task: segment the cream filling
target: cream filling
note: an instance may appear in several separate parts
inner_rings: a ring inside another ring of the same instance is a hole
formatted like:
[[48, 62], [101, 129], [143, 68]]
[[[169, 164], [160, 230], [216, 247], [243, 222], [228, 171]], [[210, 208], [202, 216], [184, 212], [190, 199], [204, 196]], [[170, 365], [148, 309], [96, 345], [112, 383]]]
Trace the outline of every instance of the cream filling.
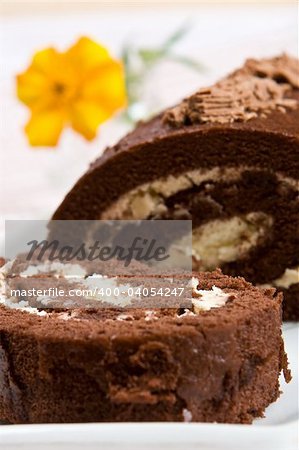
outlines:
[[262, 287], [267, 287], [265, 288], [271, 287], [275, 287], [288, 289], [291, 286], [295, 284], [299, 283], [299, 266], [297, 267], [291, 268], [287, 268], [283, 274], [283, 275], [269, 283], [267, 283], [259, 286]]
[[87, 274], [84, 268], [77, 264], [72, 264], [68, 263], [64, 264], [60, 262], [47, 262], [37, 265], [29, 265], [24, 271], [20, 273], [20, 276], [25, 278], [47, 273], [52, 273], [55, 278], [61, 277], [68, 278], [84, 278]]
[[183, 415], [184, 422], [191, 422], [192, 420], [192, 414], [188, 409], [184, 408], [182, 411], [182, 415]]
[[[199, 186], [201, 183], [209, 181], [214, 182], [231, 181], [238, 180], [244, 171], [259, 170], [258, 168], [247, 166], [241, 166], [237, 168], [231, 167], [217, 167], [208, 170], [200, 169], [192, 170], [178, 176], [170, 175], [162, 179], [156, 180], [152, 182], [143, 184], [123, 195], [100, 215], [100, 219], [105, 220], [124, 220], [145, 219], [151, 215], [155, 216], [160, 214], [166, 210], [164, 199], [169, 197], [181, 191], [195, 186]], [[277, 179], [281, 182], [282, 186], [289, 185], [294, 189], [299, 191], [299, 185], [298, 180], [283, 176], [277, 172]]]
[[283, 275], [272, 282], [275, 286], [279, 287], [286, 288], [290, 287], [291, 285], [299, 283], [299, 265], [298, 267], [291, 269], [286, 269]]
[[[132, 302], [138, 298], [135, 296], [130, 296], [130, 293], [132, 290], [132, 286], [129, 284], [121, 284], [117, 283], [117, 277], [110, 278], [105, 276], [98, 275], [94, 275], [89, 277], [82, 281], [82, 288], [84, 293], [83, 298], [106, 302], [115, 307], [123, 307], [132, 305]], [[112, 295], [101, 295], [100, 290], [106, 292], [110, 291]], [[137, 286], [141, 289], [142, 289], [142, 286]], [[135, 291], [136, 287], [133, 291]]]
[[[110, 278], [100, 275], [97, 275], [86, 278], [83, 285], [89, 289], [84, 293], [84, 297], [88, 299], [107, 301], [115, 307], [131, 305], [133, 299], [129, 294], [129, 290], [132, 286], [128, 284], [117, 284], [117, 278]], [[214, 285], [211, 290], [202, 290], [198, 289], [199, 280], [193, 277], [189, 284], [192, 289], [192, 301], [193, 311], [187, 310], [182, 316], [198, 314], [202, 311], [207, 311], [213, 308], [224, 306], [230, 295], [226, 293]], [[18, 301], [14, 298], [8, 298], [5, 293], [4, 280], [1, 280], [0, 287], [0, 303], [8, 308], [20, 310], [24, 312], [41, 316], [46, 316], [51, 315], [45, 311], [41, 311], [37, 308], [31, 307], [28, 301]], [[92, 293], [94, 288], [109, 288], [113, 291], [114, 288], [118, 288], [122, 296], [116, 296], [112, 294], [108, 299], [104, 297]], [[149, 310], [145, 310], [145, 321], [157, 320], [155, 311]], [[49, 307], [49, 301], [53, 300], [49, 297], [38, 297], [38, 299], [44, 307]], [[62, 320], [68, 320], [70, 314], [66, 313], [60, 314]], [[119, 315], [117, 320], [127, 320], [129, 315]], [[101, 282], [100, 287], [98, 283], [100, 278]], [[90, 288], [91, 293], [88, 292]]]
[[[103, 279], [100, 284], [98, 283], [93, 283], [87, 278], [85, 284], [76, 290], [74, 298], [82, 297], [86, 300], [95, 300], [101, 302], [109, 303], [113, 307], [124, 307], [132, 305], [133, 300], [140, 298], [138, 297], [131, 297], [129, 294], [129, 289], [132, 288], [129, 284], [124, 285], [120, 285], [115, 282], [114, 279]], [[7, 297], [5, 292], [3, 290], [0, 295], [0, 303], [11, 309], [18, 309], [33, 314], [44, 316], [48, 314], [46, 311], [41, 311], [37, 308], [31, 307], [28, 301], [20, 300], [14, 297], [10, 298]], [[40, 296], [35, 299], [41, 304], [40, 308], [47, 308], [52, 307], [54, 298], [47, 296]], [[73, 304], [72, 300], [64, 300], [62, 298], [59, 304], [61, 308], [71, 308]], [[111, 289], [111, 295], [102, 295], [98, 293], [101, 288], [106, 289]], [[114, 290], [116, 287], [119, 291], [120, 295], [115, 295]]]
[[163, 200], [181, 191], [192, 187], [197, 186], [206, 181], [224, 181], [238, 179], [245, 168], [220, 168], [216, 167], [209, 170], [193, 170], [179, 176], [170, 175], [163, 179], [156, 180], [150, 183], [146, 183], [132, 190], [128, 193], [122, 196], [106, 210], [102, 214], [100, 219], [105, 220], [117, 220], [122, 219], [124, 220], [145, 219], [150, 215], [158, 215], [165, 211], [166, 207]]
[[192, 277], [191, 283], [193, 298], [192, 296], [192, 301], [193, 309], [196, 314], [200, 313], [202, 311], [207, 311], [213, 308], [218, 308], [224, 306], [231, 295], [225, 292], [221, 289], [215, 286], [213, 286], [211, 290], [202, 290], [198, 289], [199, 281], [196, 277]]
[[222, 220], [218, 219], [209, 222], [194, 230], [192, 242], [193, 246], [193, 255], [196, 260], [200, 262], [200, 268], [203, 270], [210, 270], [221, 266], [225, 263], [234, 261], [248, 253], [251, 248], [257, 245], [259, 240], [265, 236], [270, 229], [273, 223], [273, 219], [268, 215], [261, 212], [247, 213], [244, 217], [235, 216], [231, 218]]
[[[70, 288], [74, 293], [73, 297], [75, 298], [80, 296], [85, 299], [107, 302], [115, 307], [127, 306], [131, 305], [134, 299], [139, 298], [130, 296], [132, 286], [128, 284], [121, 284], [117, 283], [117, 277], [110, 278], [104, 275], [97, 274], [84, 278], [86, 271], [79, 265], [74, 264], [50, 263], [47, 262], [36, 266], [29, 266], [19, 275], [24, 278], [46, 273], [52, 273], [55, 278], [62, 276], [67, 279], [70, 278], [80, 279], [78, 287], [74, 288], [70, 284]], [[18, 309], [33, 314], [43, 316], [49, 314], [45, 311], [39, 311], [36, 307], [31, 307], [28, 301], [20, 300], [13, 297], [9, 298], [6, 294], [6, 277], [9, 273], [13, 262], [11, 260], [0, 269], [0, 303], [11, 309]], [[51, 307], [54, 298], [47, 296], [39, 296], [36, 300], [41, 303], [41, 308]], [[64, 302], [62, 298], [61, 303], [61, 307], [68, 307], [72, 306], [72, 302], [67, 300]]]
[[5, 283], [6, 275], [9, 273], [13, 263], [13, 261], [10, 261], [0, 268], [0, 304], [11, 309], [16, 309], [24, 311], [28, 313], [37, 315], [42, 316], [46, 316], [48, 312], [44, 311], [40, 311], [36, 308], [30, 306], [28, 301], [24, 301], [14, 302], [14, 298], [7, 298], [6, 293]]
[[1, 304], [8, 308], [13, 309], [24, 311], [28, 313], [33, 314], [40, 316], [46, 316], [49, 314], [45, 311], [40, 311], [36, 308], [29, 305], [28, 301], [20, 301], [16, 303], [2, 295], [0, 297], [0, 304]]

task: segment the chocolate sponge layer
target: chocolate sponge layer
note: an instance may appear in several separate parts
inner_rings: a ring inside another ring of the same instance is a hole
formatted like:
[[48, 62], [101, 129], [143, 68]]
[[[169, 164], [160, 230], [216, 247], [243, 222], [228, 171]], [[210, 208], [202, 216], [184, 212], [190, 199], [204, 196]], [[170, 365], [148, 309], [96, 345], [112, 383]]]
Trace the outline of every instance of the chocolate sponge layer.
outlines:
[[259, 290], [240, 278], [227, 277], [217, 271], [212, 273], [193, 274], [200, 289], [209, 290], [216, 286], [229, 295], [229, 299], [223, 306], [198, 313], [185, 310], [110, 310], [106, 309], [94, 310], [53, 311], [43, 316], [0, 306], [0, 420], [11, 423], [122, 421], [191, 421], [241, 423], [251, 423], [255, 417], [261, 417], [266, 407], [279, 397], [279, 375], [282, 369], [288, 381], [290, 377], [281, 334], [281, 295], [275, 295], [273, 289]]

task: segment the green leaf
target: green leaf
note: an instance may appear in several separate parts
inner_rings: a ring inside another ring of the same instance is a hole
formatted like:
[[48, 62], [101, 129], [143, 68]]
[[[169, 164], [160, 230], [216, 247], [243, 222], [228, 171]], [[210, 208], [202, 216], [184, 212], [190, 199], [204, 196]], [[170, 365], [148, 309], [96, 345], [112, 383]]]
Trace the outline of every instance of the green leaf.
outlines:
[[162, 49], [140, 49], [138, 52], [139, 55], [142, 60], [146, 63], [154, 63], [161, 59], [165, 54], [165, 51]]
[[162, 61], [166, 59], [174, 61], [189, 67], [200, 72], [206, 68], [200, 63], [191, 58], [180, 55], [173, 54], [172, 51], [173, 47], [185, 36], [190, 29], [190, 23], [186, 23], [164, 41], [160, 47], [152, 48], [137, 48], [131, 44], [124, 45], [122, 50], [121, 57], [123, 62], [125, 73], [125, 80], [128, 102], [128, 106], [126, 111], [123, 116], [128, 120], [132, 122], [136, 120], [136, 115], [135, 106], [138, 105], [145, 79], [154, 67]]
[[189, 67], [197, 71], [198, 71], [202, 72], [207, 70], [207, 69], [204, 65], [199, 62], [192, 59], [191, 58], [180, 55], [176, 55], [168, 54], [167, 57], [171, 60], [177, 62], [181, 64]]

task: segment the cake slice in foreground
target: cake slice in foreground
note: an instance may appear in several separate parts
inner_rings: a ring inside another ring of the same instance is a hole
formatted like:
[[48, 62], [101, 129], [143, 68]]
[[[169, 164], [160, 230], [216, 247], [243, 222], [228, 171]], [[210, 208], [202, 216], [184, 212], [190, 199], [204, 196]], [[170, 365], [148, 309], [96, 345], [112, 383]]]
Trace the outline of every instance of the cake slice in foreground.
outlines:
[[108, 422], [127, 421], [182, 421], [236, 423], [251, 423], [254, 418], [263, 416], [266, 407], [279, 397], [279, 375], [283, 370], [286, 381], [290, 380], [281, 332], [281, 296], [272, 289], [260, 290], [242, 279], [225, 276], [219, 270], [212, 273], [195, 273], [192, 279], [192, 306], [188, 309], [103, 309], [43, 310], [25, 306], [21, 310], [6, 304], [6, 298], [2, 296], [0, 308], [0, 421], [11, 423]]

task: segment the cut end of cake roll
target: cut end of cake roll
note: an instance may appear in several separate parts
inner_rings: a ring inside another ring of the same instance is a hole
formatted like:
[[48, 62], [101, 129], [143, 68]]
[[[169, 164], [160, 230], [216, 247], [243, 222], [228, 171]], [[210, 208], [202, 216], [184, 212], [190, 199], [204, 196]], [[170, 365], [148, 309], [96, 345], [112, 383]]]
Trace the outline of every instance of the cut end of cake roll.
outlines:
[[113, 422], [173, 421], [235, 423], [250, 423], [257, 417], [263, 417], [265, 408], [280, 396], [279, 377], [282, 370], [287, 381], [291, 379], [281, 333], [281, 294], [276, 294], [273, 288], [258, 289], [242, 279], [224, 276], [219, 270], [211, 273], [194, 273], [189, 282], [192, 289], [190, 308], [173, 309], [103, 309], [41, 310], [24, 303], [17, 307], [3, 298], [0, 307], [0, 354], [1, 358], [0, 395], [0, 421], [11, 423]]
[[55, 219], [193, 219], [193, 261], [195, 270], [212, 270], [220, 266], [225, 274], [242, 276], [256, 285], [270, 285], [284, 292], [284, 319], [299, 320], [299, 136], [298, 132], [299, 114], [299, 64], [297, 59], [284, 54], [271, 59], [247, 60], [244, 66], [209, 88], [203, 89], [148, 122], [139, 124], [137, 128], [92, 164], [89, 170], [76, 184], [53, 215]]

